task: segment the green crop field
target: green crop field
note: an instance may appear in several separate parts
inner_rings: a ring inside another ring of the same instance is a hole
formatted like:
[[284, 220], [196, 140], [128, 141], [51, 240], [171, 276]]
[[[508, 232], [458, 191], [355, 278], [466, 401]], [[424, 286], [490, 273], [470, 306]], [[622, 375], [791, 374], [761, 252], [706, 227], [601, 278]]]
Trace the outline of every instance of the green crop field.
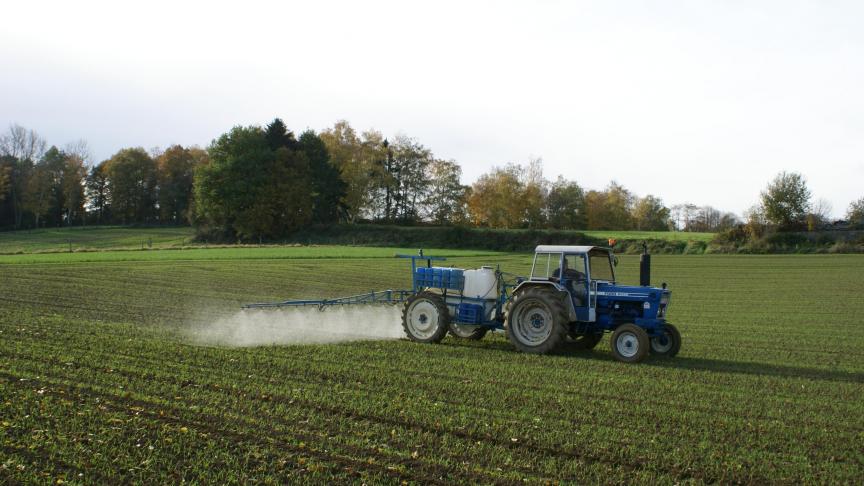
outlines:
[[[138, 262], [167, 261], [265, 260], [294, 259], [392, 258], [397, 254], [416, 254], [418, 249], [398, 248], [335, 246], [279, 246], [220, 248], [192, 248], [152, 251], [108, 251], [73, 253], [44, 253], [0, 255], [0, 264], [71, 263]], [[498, 252], [473, 250], [433, 249], [426, 249], [425, 254], [449, 257], [454, 256], [475, 256], [498, 255]]]
[[191, 227], [160, 227], [142, 228], [102, 226], [86, 227], [58, 228], [8, 232], [0, 232], [0, 254], [43, 252], [57, 252], [91, 250], [119, 249], [168, 248], [185, 246], [192, 242], [194, 232]]
[[714, 237], [716, 233], [699, 232], [639, 231], [592, 230], [580, 231], [590, 237], [623, 240], [652, 240], [650, 239], [673, 241], [691, 241], [710, 242]]
[[[79, 227], [0, 232], [0, 255], [38, 253], [79, 252], [118, 250], [177, 249], [184, 248], [209, 246], [204, 243], [194, 241], [194, 230], [190, 227], [140, 227], [94, 226], [92, 227]], [[642, 240], [651, 239], [671, 241], [693, 241], [708, 242], [714, 237], [712, 233], [629, 231], [580, 231], [591, 237], [604, 239], [613, 238], [620, 240]], [[436, 228], [427, 228], [432, 232]]]
[[[6, 256], [0, 262], [0, 483], [237, 483], [551, 483], [859, 483], [864, 471], [864, 327], [861, 315], [864, 256], [654, 256], [654, 282], [667, 281], [673, 293], [670, 317], [682, 330], [684, 345], [678, 357], [628, 365], [613, 360], [606, 339], [591, 353], [568, 348], [548, 357], [515, 353], [500, 332], [474, 343], [447, 338], [441, 345], [421, 345], [399, 339], [319, 345], [224, 347], [198, 345], [187, 331], [236, 313], [240, 303], [294, 297], [325, 297], [407, 286], [407, 261], [387, 258], [395, 249], [321, 248], [239, 249], [139, 251], [133, 260], [115, 257], [119, 252], [65, 255], [41, 260], [30, 255]], [[525, 273], [531, 256], [448, 251], [449, 263], [463, 267], [500, 263], [505, 271]], [[624, 282], [636, 282], [638, 258], [622, 255], [619, 276]]]

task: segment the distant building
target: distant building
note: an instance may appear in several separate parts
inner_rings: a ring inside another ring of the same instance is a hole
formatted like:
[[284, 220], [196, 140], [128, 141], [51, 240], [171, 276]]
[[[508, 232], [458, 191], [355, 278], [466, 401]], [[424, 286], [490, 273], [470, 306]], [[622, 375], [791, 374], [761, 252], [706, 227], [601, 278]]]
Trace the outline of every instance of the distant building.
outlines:
[[836, 220], [828, 225], [827, 229], [832, 230], [847, 230], [851, 229], [851, 225], [849, 221], [845, 220]]

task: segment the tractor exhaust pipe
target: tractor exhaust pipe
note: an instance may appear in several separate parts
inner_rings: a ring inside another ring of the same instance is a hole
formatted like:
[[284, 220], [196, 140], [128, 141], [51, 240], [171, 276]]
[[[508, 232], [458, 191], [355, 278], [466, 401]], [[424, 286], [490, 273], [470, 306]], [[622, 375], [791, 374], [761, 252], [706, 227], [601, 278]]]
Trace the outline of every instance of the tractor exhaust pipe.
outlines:
[[644, 241], [642, 244], [643, 252], [640, 256], [640, 286], [650, 286], [650, 260], [651, 256], [648, 252], [647, 245]]

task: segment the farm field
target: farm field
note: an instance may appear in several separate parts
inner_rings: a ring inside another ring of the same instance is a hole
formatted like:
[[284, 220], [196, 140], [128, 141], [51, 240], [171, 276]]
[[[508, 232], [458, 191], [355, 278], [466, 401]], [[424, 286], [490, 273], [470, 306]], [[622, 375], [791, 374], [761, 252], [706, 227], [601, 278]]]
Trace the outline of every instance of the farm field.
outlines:
[[[421, 345], [402, 340], [243, 348], [204, 346], [190, 341], [188, 330], [236, 313], [240, 303], [298, 297], [330, 297], [408, 285], [407, 261], [388, 258], [395, 249], [319, 248], [206, 249], [54, 255], [10, 255], [0, 258], [0, 482], [164, 483], [287, 482], [444, 483], [510, 483], [585, 482], [641, 484], [672, 483], [858, 483], [864, 468], [864, 335], [860, 308], [864, 279], [864, 255], [653, 256], [653, 281], [666, 281], [673, 292], [670, 318], [682, 331], [684, 343], [679, 357], [629, 365], [612, 360], [607, 338], [591, 353], [567, 349], [552, 357], [516, 354], [501, 332], [474, 343], [447, 338], [441, 345]], [[446, 251], [449, 264], [467, 268], [500, 262], [504, 271], [525, 274], [531, 255]], [[637, 281], [638, 256], [620, 256], [619, 281]], [[113, 256], [119, 253], [138, 255], [129, 261]]]
[[192, 227], [151, 227], [147, 228], [102, 226], [88, 227], [56, 228], [4, 232], [0, 232], [0, 254], [43, 252], [68, 252], [70, 247], [75, 251], [83, 251], [115, 249], [169, 248], [185, 246], [191, 243], [194, 233]]
[[581, 232], [591, 237], [606, 239], [610, 238], [620, 240], [648, 240], [652, 239], [672, 241], [691, 241], [710, 242], [714, 237], [716, 233], [700, 232], [686, 232], [678, 231], [674, 232], [666, 231], [630, 231], [598, 230], [587, 230]]
[[[68, 253], [44, 253], [0, 255], [0, 263], [20, 264], [77, 263], [195, 261], [306, 259], [382, 258], [391, 259], [396, 254], [416, 254], [418, 249], [404, 248], [338, 246], [274, 246], [251, 247], [189, 248], [172, 250], [134, 251], [111, 250], [94, 252]], [[474, 250], [428, 249], [424, 253], [431, 255], [449, 256], [475, 256], [496, 255], [500, 252]]]
[[[143, 227], [94, 226], [88, 227], [54, 228], [31, 230], [0, 232], [0, 255], [32, 253], [54, 253], [71, 252], [85, 252], [115, 250], [186, 249], [190, 247], [205, 247], [209, 245], [194, 241], [194, 230], [190, 227]], [[652, 239], [672, 241], [693, 241], [708, 242], [714, 237], [714, 233], [630, 231], [607, 231], [578, 231], [590, 237], [605, 239], [612, 238], [620, 240], [639, 240]]]

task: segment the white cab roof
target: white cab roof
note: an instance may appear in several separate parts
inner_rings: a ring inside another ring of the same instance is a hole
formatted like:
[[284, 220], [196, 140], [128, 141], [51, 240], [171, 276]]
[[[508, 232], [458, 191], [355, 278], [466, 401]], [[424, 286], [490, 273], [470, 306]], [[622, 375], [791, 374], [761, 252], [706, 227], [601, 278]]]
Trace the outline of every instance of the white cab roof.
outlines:
[[586, 253], [595, 248], [600, 250], [609, 251], [605, 248], [592, 246], [573, 246], [551, 245], [538, 245], [535, 250], [535, 252], [544, 252], [555, 253], [559, 252], [564, 253]]

